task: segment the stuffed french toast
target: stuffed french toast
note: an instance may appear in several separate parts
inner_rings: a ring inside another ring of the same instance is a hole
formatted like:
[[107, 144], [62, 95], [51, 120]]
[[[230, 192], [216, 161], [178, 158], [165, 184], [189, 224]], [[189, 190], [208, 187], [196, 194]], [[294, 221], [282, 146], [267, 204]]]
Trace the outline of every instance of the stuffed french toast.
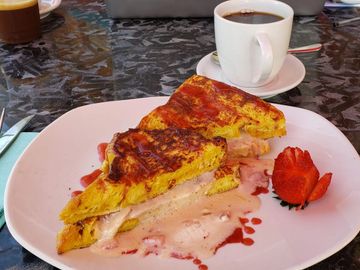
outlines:
[[98, 217], [119, 211], [133, 205], [139, 204], [164, 193], [169, 189], [201, 174], [215, 169], [220, 166], [225, 157], [226, 151], [226, 140], [220, 137], [208, 139], [193, 131], [184, 129], [171, 129], [147, 131], [136, 129], [130, 129], [129, 131], [115, 134], [106, 151], [106, 158], [102, 167], [103, 173], [79, 195], [71, 199], [59, 215], [66, 225], [58, 238], [58, 252], [61, 253], [71, 249], [86, 246], [96, 240], [94, 223]]
[[[70, 200], [60, 214], [60, 219], [66, 224], [59, 233], [57, 239], [57, 252], [63, 253], [72, 249], [86, 247], [98, 242], [97, 248], [120, 235], [126, 236], [128, 232], [144, 231], [143, 226], [154, 223], [153, 215], [165, 221], [170, 213], [191, 207], [191, 202], [198, 202], [201, 206], [204, 200], [211, 204], [215, 201], [221, 201], [221, 193], [238, 188], [241, 182], [246, 182], [246, 175], [257, 166], [245, 158], [259, 156], [268, 152], [271, 148], [265, 139], [286, 135], [285, 120], [283, 113], [270, 104], [256, 97], [228, 85], [200, 76], [195, 75], [183, 83], [174, 93], [166, 104], [155, 109], [142, 119], [137, 127], [126, 132], [115, 134], [106, 149], [104, 161], [101, 168], [102, 174], [79, 195]], [[263, 173], [272, 168], [272, 162], [266, 162], [253, 174]], [[120, 250], [120, 254], [140, 249], [135, 245], [132, 250], [130, 242]], [[240, 199], [245, 196], [249, 201], [254, 199], [237, 193], [230, 196]], [[238, 224], [234, 217], [229, 226], [228, 231]], [[254, 207], [249, 204], [248, 208], [239, 209], [245, 213]], [[212, 239], [211, 249], [214, 253], [214, 243], [219, 240]], [[211, 213], [222, 215], [218, 208]], [[260, 185], [266, 182], [259, 180], [256, 185]]]

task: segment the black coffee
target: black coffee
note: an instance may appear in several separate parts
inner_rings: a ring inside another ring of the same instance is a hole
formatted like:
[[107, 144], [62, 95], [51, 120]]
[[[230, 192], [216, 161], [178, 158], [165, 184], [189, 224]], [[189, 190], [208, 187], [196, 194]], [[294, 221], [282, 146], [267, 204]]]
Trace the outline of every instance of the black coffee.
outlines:
[[284, 18], [278, 15], [273, 14], [269, 13], [253, 11], [249, 11], [243, 12], [245, 11], [241, 11], [239, 12], [233, 13], [223, 16], [225, 19], [236, 22], [248, 24], [261, 24], [270, 23], [282, 20]]

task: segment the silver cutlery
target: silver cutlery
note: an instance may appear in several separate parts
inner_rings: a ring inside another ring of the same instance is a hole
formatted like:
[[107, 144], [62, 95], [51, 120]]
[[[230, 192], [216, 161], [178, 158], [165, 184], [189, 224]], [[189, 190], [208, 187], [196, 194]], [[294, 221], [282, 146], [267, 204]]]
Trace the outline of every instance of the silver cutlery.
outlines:
[[5, 108], [3, 108], [1, 113], [0, 120], [0, 134], [1, 132], [4, 120], [5, 110]]
[[350, 23], [355, 22], [360, 20], [360, 16], [359, 16], [357, 17], [356, 17], [348, 19], [340, 20], [336, 20], [333, 22], [333, 26], [335, 27], [339, 27]]
[[314, 43], [316, 44], [312, 44], [304, 46], [294, 48], [290, 48], [288, 49], [288, 53], [306, 53], [319, 51], [322, 47], [322, 44], [318, 43]]
[[[0, 156], [3, 154], [14, 141], [22, 130], [23, 130], [34, 116], [35, 115], [31, 115], [24, 118], [18, 122], [9, 129], [3, 134], [1, 135], [0, 140]], [[4, 109], [1, 115], [2, 119], [5, 117], [3, 115], [4, 111]]]

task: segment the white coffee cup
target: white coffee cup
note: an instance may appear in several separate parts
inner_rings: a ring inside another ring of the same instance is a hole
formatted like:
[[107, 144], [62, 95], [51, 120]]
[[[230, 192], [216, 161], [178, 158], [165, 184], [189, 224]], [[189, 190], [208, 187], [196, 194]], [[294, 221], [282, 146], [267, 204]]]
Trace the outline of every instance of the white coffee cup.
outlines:
[[[262, 86], [272, 81], [279, 72], [282, 66], [286, 56], [290, 41], [293, 17], [294, 12], [291, 7], [282, 2], [274, 0], [230, 0], [217, 5], [214, 11], [214, 18], [216, 47], [223, 75], [231, 82], [239, 86], [250, 87], [257, 87]], [[246, 10], [252, 10], [258, 12], [274, 14], [284, 18], [280, 20], [270, 23], [254, 24], [234, 22], [224, 18], [224, 16]]]

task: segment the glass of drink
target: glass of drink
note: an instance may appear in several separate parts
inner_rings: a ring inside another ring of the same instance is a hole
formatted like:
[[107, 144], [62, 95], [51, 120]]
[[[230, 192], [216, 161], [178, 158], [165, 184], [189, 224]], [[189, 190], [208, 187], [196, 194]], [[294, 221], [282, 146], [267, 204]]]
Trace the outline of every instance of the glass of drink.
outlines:
[[11, 44], [16, 44], [29, 42], [39, 38], [41, 34], [40, 29], [40, 17], [38, 4], [38, 0], [0, 0], [0, 42]]

